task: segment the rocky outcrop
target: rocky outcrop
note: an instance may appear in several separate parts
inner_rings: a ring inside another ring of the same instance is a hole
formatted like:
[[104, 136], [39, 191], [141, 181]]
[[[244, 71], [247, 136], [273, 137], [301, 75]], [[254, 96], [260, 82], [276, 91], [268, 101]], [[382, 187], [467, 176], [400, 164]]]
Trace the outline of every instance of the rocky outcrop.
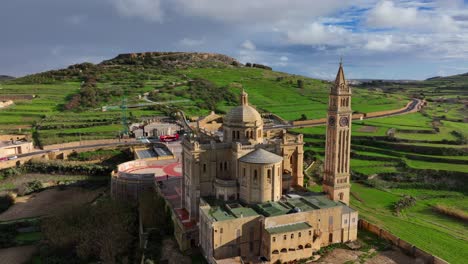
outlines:
[[120, 54], [113, 59], [101, 62], [104, 65], [116, 65], [120, 64], [139, 65], [149, 65], [166, 67], [181, 68], [211, 66], [218, 65], [239, 67], [243, 65], [233, 58], [225, 55], [213, 53], [199, 53], [191, 52], [193, 53], [181, 52], [146, 52], [142, 53], [134, 53]]

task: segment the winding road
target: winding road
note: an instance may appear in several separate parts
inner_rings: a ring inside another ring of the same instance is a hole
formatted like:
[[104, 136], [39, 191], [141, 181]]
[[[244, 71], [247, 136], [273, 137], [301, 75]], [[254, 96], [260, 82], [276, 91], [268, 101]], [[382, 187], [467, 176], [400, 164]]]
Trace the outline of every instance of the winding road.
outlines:
[[[133, 141], [125, 141], [112, 143], [98, 144], [83, 145], [71, 147], [67, 147], [54, 150], [38, 150], [33, 152], [22, 154], [16, 155], [18, 159], [23, 158], [38, 156], [48, 153], [53, 152], [58, 152], [71, 150], [84, 149], [95, 149], [104, 147], [119, 146], [127, 146], [140, 145], [145, 143], [138, 141], [131, 140]], [[400, 111], [388, 114], [384, 114], [370, 117], [365, 117], [362, 119], [371, 119], [399, 115], [419, 111], [420, 107], [423, 103], [423, 101], [419, 99], [412, 99], [412, 103], [408, 104], [406, 108]], [[295, 128], [307, 127], [325, 125], [327, 121], [323, 121], [308, 125], [297, 125], [295, 126], [291, 124], [287, 125], [278, 125], [266, 128], [264, 130]], [[180, 142], [169, 142], [168, 147], [180, 145]], [[181, 111], [183, 117], [185, 120], [185, 114]], [[355, 121], [360, 118], [354, 118]], [[189, 124], [184, 124], [187, 126]]]
[[[405, 109], [403, 109], [400, 111], [392, 113], [386, 114], [377, 115], [370, 117], [363, 117], [362, 120], [368, 119], [372, 119], [386, 117], [395, 116], [414, 112], [419, 111], [420, 107], [423, 103], [423, 101], [419, 99], [412, 99], [411, 103], [407, 105]], [[270, 130], [282, 128], [286, 129], [289, 128], [298, 128], [309, 127], [325, 125], [326, 121], [325, 120], [320, 122], [316, 122], [313, 124], [307, 124], [295, 125], [291, 124], [285, 125], [274, 125], [264, 129], [266, 130]], [[356, 117], [352, 119], [355, 120], [360, 120], [362, 119]], [[309, 120], [312, 121], [314, 120]]]

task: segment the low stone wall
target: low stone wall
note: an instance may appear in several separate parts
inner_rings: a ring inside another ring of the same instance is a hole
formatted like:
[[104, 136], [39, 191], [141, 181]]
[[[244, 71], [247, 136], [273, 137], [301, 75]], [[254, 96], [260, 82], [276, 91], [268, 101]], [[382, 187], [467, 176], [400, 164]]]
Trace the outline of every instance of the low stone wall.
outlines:
[[[373, 112], [365, 114], [365, 117], [368, 118], [376, 117], [380, 116], [384, 116], [386, 115], [398, 113], [403, 111], [407, 109], [412, 102], [411, 100], [410, 102], [408, 102], [406, 106], [399, 109], [390, 110], [384, 111]], [[417, 110], [416, 108], [413, 110]]]
[[0, 141], [7, 141], [12, 140], [10, 139], [17, 140], [26, 139], [26, 135], [16, 134], [3, 134], [5, 135], [0, 135]]
[[51, 150], [64, 148], [75, 147], [83, 146], [88, 145], [94, 145], [105, 144], [118, 143], [131, 142], [135, 142], [136, 140], [132, 138], [128, 139], [112, 139], [92, 140], [77, 141], [73, 142], [56, 144], [51, 145], [47, 145], [43, 147], [43, 150]]
[[358, 225], [359, 229], [366, 230], [377, 235], [381, 238], [386, 240], [390, 242], [395, 246], [401, 249], [407, 254], [428, 264], [448, 264], [448, 262], [423, 250], [418, 248], [410, 243], [394, 235], [388, 231], [381, 228], [362, 219], [359, 219]]

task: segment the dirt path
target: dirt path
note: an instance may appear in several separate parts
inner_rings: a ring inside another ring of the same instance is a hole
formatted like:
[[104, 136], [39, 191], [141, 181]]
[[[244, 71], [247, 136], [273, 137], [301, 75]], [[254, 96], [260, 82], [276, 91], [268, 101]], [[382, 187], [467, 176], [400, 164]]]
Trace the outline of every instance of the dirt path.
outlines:
[[[390, 250], [379, 252], [374, 256], [370, 253], [365, 252], [346, 249], [338, 248], [329, 253], [324, 257], [320, 259], [317, 263], [327, 264], [346, 263], [355, 263], [378, 264], [412, 264], [425, 263], [423, 262], [418, 262], [418, 260], [410, 257], [406, 255], [402, 252], [398, 250]], [[364, 262], [359, 261], [362, 259], [366, 259]]]
[[7, 221], [16, 219], [34, 217], [52, 214], [67, 208], [92, 202], [100, 193], [104, 192], [105, 188], [101, 188], [93, 190], [77, 187], [69, 187], [64, 190], [57, 188], [48, 189], [38, 193], [17, 198], [14, 205], [0, 215], [0, 221]]
[[15, 247], [4, 249], [0, 249], [0, 261], [1, 263], [10, 264], [19, 264], [28, 263], [34, 254], [37, 250], [36, 246], [32, 245], [28, 246], [25, 246]]

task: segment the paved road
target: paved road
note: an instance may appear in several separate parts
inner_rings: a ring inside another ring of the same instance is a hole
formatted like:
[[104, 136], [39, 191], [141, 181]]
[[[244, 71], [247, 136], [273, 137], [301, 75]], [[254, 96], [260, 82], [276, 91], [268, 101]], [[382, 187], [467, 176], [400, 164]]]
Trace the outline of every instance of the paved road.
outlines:
[[[365, 117], [362, 119], [372, 119], [386, 117], [399, 115], [409, 113], [413, 111], [419, 107], [422, 103], [422, 100], [418, 99], [412, 99], [412, 101], [405, 109], [398, 112], [393, 113], [389, 114], [384, 114], [376, 116], [370, 117]], [[281, 128], [296, 128], [309, 127], [325, 125], [327, 121], [322, 121], [324, 122], [320, 122], [308, 125], [295, 125], [295, 126], [291, 124], [287, 125], [276, 125], [271, 127], [265, 128], [265, 130], [269, 130]], [[353, 119], [356, 120], [358, 119]]]
[[95, 148], [111, 146], [121, 146], [119, 145], [125, 146], [138, 145], [143, 144], [142, 142], [138, 141], [132, 141], [128, 142], [121, 142], [102, 144], [85, 145], [70, 147], [62, 148], [55, 150], [40, 150], [28, 153], [22, 154], [18, 154], [17, 156], [18, 158], [32, 156], [39, 155], [51, 152], [58, 151], [72, 150], [76, 149]]

